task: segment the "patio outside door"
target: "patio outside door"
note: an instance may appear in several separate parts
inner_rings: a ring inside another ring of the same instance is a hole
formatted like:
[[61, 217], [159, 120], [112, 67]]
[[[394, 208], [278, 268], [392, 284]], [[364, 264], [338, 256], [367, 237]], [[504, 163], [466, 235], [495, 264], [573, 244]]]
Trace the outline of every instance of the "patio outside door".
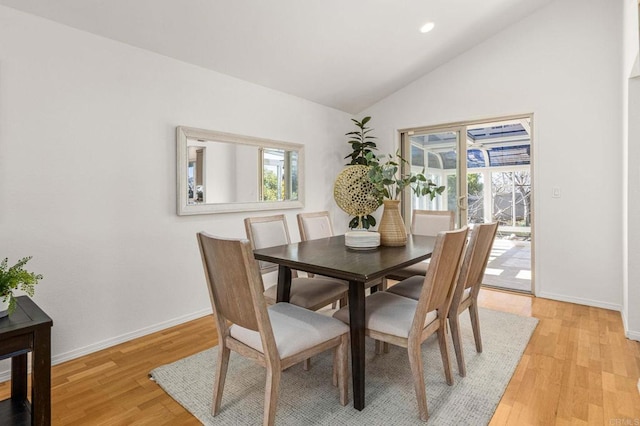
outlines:
[[413, 209], [445, 210], [454, 211], [456, 228], [471, 224], [497, 221], [500, 225], [483, 283], [488, 285], [531, 293], [533, 287], [531, 247], [532, 233], [531, 115], [504, 119], [401, 131], [402, 155], [409, 162], [412, 172], [417, 173], [424, 170], [425, 176], [438, 185], [445, 185], [445, 192], [432, 201], [425, 197], [405, 196], [403, 200], [403, 216], [409, 225]]

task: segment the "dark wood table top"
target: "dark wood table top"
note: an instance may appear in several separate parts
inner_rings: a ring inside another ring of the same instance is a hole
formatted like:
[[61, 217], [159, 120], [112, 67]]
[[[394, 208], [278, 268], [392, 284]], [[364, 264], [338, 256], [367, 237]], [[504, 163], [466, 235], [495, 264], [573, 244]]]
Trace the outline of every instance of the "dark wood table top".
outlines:
[[436, 237], [409, 235], [406, 246], [398, 247], [380, 247], [369, 250], [360, 250], [346, 247], [344, 243], [344, 234], [327, 238], [319, 239], [255, 250], [254, 254], [256, 259], [279, 264], [294, 269], [351, 281], [368, 282], [382, 277], [395, 270], [429, 258], [434, 248]]
[[16, 309], [10, 316], [0, 319], [0, 338], [8, 338], [18, 334], [22, 334], [30, 331], [37, 327], [45, 325], [51, 327], [53, 323], [52, 319], [45, 313], [27, 296], [20, 296], [16, 298]]

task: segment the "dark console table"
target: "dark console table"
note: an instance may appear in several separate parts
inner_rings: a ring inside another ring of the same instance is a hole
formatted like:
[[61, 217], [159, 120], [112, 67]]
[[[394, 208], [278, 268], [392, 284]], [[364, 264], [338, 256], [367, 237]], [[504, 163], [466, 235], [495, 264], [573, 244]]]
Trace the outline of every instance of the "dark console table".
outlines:
[[[51, 355], [50, 342], [52, 319], [45, 313], [27, 296], [21, 296], [16, 299], [17, 303], [16, 309], [10, 316], [0, 319], [0, 359], [11, 358], [11, 398], [0, 402], [0, 425], [51, 425]], [[27, 352], [32, 352], [32, 360], [31, 371], [32, 375], [31, 398], [31, 404], [27, 398]]]

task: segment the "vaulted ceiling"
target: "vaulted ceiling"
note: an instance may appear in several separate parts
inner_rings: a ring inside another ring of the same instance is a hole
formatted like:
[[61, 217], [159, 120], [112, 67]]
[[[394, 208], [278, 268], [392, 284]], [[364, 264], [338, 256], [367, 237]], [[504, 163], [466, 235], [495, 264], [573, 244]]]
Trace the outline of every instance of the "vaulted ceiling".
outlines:
[[[359, 112], [535, 11], [552, 0], [161, 0], [0, 0], [0, 4], [115, 40], [354, 114]], [[420, 27], [431, 20], [436, 27], [426, 35], [420, 32]]]

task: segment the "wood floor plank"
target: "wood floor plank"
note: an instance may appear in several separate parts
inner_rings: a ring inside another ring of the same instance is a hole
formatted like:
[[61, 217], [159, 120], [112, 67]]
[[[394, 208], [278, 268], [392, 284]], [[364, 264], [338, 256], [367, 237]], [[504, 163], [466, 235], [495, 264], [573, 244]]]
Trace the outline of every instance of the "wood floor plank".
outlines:
[[[538, 318], [539, 323], [491, 420], [491, 425], [581, 425], [640, 424], [640, 397], [637, 386], [640, 370], [640, 343], [625, 338], [620, 313], [612, 311], [505, 292], [483, 289], [480, 293], [479, 302], [482, 307]], [[204, 350], [218, 343], [213, 317], [208, 316], [52, 367], [52, 424], [57, 425], [199, 425], [198, 421], [147, 377], [153, 368]], [[0, 383], [0, 400], [10, 396], [10, 382]]]

